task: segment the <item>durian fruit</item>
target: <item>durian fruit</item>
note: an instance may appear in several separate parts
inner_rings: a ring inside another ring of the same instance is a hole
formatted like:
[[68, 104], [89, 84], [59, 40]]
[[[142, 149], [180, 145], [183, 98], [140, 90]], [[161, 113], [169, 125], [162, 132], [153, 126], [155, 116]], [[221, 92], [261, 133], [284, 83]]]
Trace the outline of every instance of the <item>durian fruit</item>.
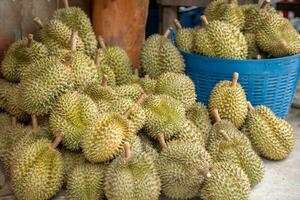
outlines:
[[162, 74], [166, 72], [183, 73], [185, 70], [185, 66], [184, 61], [176, 47], [174, 46], [168, 38], [170, 33], [169, 28], [164, 35], [164, 36], [156, 34], [149, 37], [145, 42], [142, 48], [140, 56], [140, 60], [142, 71], [145, 74], [149, 75], [149, 77], [155, 79]]
[[192, 52], [194, 48], [194, 38], [195, 30], [191, 28], [183, 28], [178, 19], [174, 19], [174, 23], [176, 27], [175, 39], [175, 43], [178, 49], [188, 52]]
[[95, 122], [97, 118], [98, 114], [98, 108], [95, 102], [89, 97], [87, 95], [81, 94], [75, 91], [76, 92], [70, 92], [63, 95], [59, 98], [56, 104], [51, 113], [49, 121], [51, 129], [53, 133], [61, 132], [65, 135], [62, 141], [63, 146], [70, 150], [78, 150], [80, 147], [81, 138], [85, 131], [87, 127], [92, 126]]
[[85, 164], [87, 161], [86, 162], [84, 155], [83, 156], [82, 152], [76, 151], [71, 151], [63, 149], [64, 150], [61, 150], [62, 157], [63, 163], [64, 177], [64, 181], [67, 182], [68, 177], [77, 166], [81, 166]]
[[238, 1], [236, 0], [215, 0], [217, 1], [212, 1], [206, 8], [204, 13], [208, 20], [208, 21], [212, 21], [216, 20], [223, 21], [236, 27], [239, 29], [243, 29], [245, 22], [245, 18], [243, 13], [241, 9], [238, 5]]
[[245, 120], [247, 113], [247, 98], [245, 92], [242, 87], [238, 82], [239, 73], [234, 72], [232, 81], [221, 81], [215, 85], [210, 94], [208, 107], [210, 111], [217, 109], [219, 113], [221, 118], [229, 120], [238, 128], [242, 126]]
[[12, 82], [19, 82], [20, 80], [20, 74], [23, 68], [24, 68], [33, 61], [47, 56], [48, 55], [48, 51], [46, 47], [42, 44], [33, 40], [33, 35], [29, 34], [27, 38], [17, 41], [10, 46], [2, 62], [1, 71], [2, 74], [5, 79]]
[[197, 143], [193, 143], [177, 140], [172, 141], [165, 143], [162, 133], [159, 138], [162, 149], [159, 155], [156, 165], [161, 179], [162, 187], [162, 192], [168, 197], [174, 199], [190, 199], [198, 195], [200, 186], [207, 177], [208, 179], [211, 175], [209, 170], [212, 160], [210, 156], [207, 152], [202, 146]]
[[250, 140], [254, 148], [258, 153], [260, 155], [268, 159], [275, 160], [281, 160], [285, 158], [290, 154], [293, 149], [295, 144], [295, 140], [292, 126], [286, 121], [277, 117], [270, 109], [264, 106], [260, 105], [254, 108], [249, 104], [250, 109], [245, 123], [243, 127], [242, 131]]
[[30, 145], [25, 148], [22, 154], [20, 154], [18, 158], [15, 162], [11, 174], [12, 178], [12, 182], [14, 193], [18, 199], [23, 200], [33, 200], [48, 199], [55, 195], [59, 190], [62, 185], [63, 181], [63, 163], [62, 158], [60, 152], [56, 149], [59, 143], [62, 138], [62, 134], [58, 134], [56, 138], [53, 143], [47, 139], [41, 139]]
[[224, 138], [223, 140], [219, 140], [214, 142], [210, 144], [207, 150], [210, 154], [215, 162], [221, 162], [221, 161], [234, 163], [240, 167], [244, 171], [248, 178], [250, 183], [251, 187], [253, 187], [259, 183], [262, 179], [264, 174], [264, 166], [262, 161], [258, 155], [254, 151], [249, 143], [245, 143], [245, 141], [241, 138], [232, 138], [234, 139], [229, 138], [225, 131], [221, 130], [220, 132]]
[[115, 90], [117, 95], [122, 98], [127, 98], [135, 101], [136, 100], [144, 93], [143, 89], [139, 84], [135, 83], [135, 84], [124, 85], [118, 86], [114, 88]]
[[8, 93], [11, 89], [13, 85], [13, 83], [11, 83], [3, 79], [0, 79], [0, 109], [4, 110], [7, 104], [7, 95]]
[[269, 54], [274, 57], [282, 57], [299, 53], [300, 51], [300, 36], [298, 32], [294, 27], [289, 21], [289, 20], [276, 13], [268, 13], [264, 16], [261, 27], [256, 34], [256, 40], [258, 45], [261, 49]]
[[156, 93], [159, 94], [163, 94], [168, 95], [174, 98], [179, 101], [183, 104], [185, 108], [188, 108], [193, 105], [196, 101], [196, 97], [195, 86], [192, 80], [187, 76], [183, 74], [181, 74], [170, 72], [168, 72], [163, 74], [158, 78], [156, 86]]
[[250, 59], [260, 59], [261, 57], [261, 52], [258, 46], [256, 41], [256, 37], [255, 34], [251, 33], [245, 33], [244, 35], [247, 43], [248, 49], [248, 54], [247, 58]]
[[104, 40], [101, 36], [98, 36], [98, 40], [103, 51], [101, 57], [100, 55], [101, 59], [100, 65], [108, 65], [113, 71], [115, 75], [116, 83], [116, 85], [128, 84], [130, 81], [133, 74], [132, 64], [126, 52], [122, 48], [118, 47], [106, 47]]
[[144, 200], [154, 200], [159, 198], [161, 185], [159, 175], [156, 169], [152, 159], [147, 153], [143, 153], [138, 155], [133, 154], [131, 149], [129, 143], [125, 143], [124, 148], [124, 155], [120, 156], [111, 162], [108, 167], [105, 176], [105, 186], [104, 188], [105, 194], [108, 200], [137, 200], [135, 199]]
[[194, 103], [186, 112], [186, 115], [187, 119], [191, 120], [201, 131], [203, 135], [202, 136], [204, 140], [205, 144], [207, 142], [209, 134], [209, 132], [212, 126], [210, 118], [209, 113], [205, 105], [199, 102], [196, 102], [198, 103]]
[[196, 53], [204, 55], [210, 57], [217, 57], [229, 59], [246, 59], [247, 55], [247, 43], [244, 36], [238, 28], [231, 24], [219, 20], [207, 21], [206, 16], [201, 17], [205, 25], [205, 28], [198, 31], [195, 36], [195, 49]]
[[20, 84], [20, 88], [18, 104], [22, 110], [30, 114], [40, 115], [49, 113], [53, 108], [56, 103], [58, 98], [69, 90], [73, 88], [74, 81], [72, 77], [71, 69], [67, 67], [56, 58], [54, 57], [47, 57], [35, 62], [30, 66], [25, 74], [23, 79]]
[[238, 166], [234, 164], [227, 162], [216, 162], [211, 167], [211, 176], [205, 180], [200, 192], [201, 199], [206, 200], [248, 200], [250, 196], [250, 184], [247, 176], [242, 169]]
[[113, 87], [117, 86], [116, 85], [116, 80], [114, 72], [107, 64], [101, 64], [101, 55], [103, 55], [103, 50], [101, 48], [97, 50], [95, 58], [95, 63], [97, 67], [98, 76], [101, 81], [105, 75], [106, 77], [107, 75], [107, 85]]
[[99, 116], [95, 121], [94, 125], [87, 127], [86, 131], [82, 136], [81, 146], [86, 159], [93, 163], [108, 161], [112, 159], [119, 154], [121, 148], [122, 148], [125, 141], [129, 141], [133, 138], [133, 133], [130, 128], [130, 122], [128, 118], [133, 111], [144, 101], [146, 95], [142, 95], [135, 105], [128, 109], [125, 113], [119, 114], [115, 112], [111, 112], [105, 113]]
[[73, 200], [84, 200], [82, 199], [91, 200], [99, 200], [103, 198], [104, 194], [104, 167], [100, 164], [95, 164], [85, 163], [87, 164], [83, 164], [79, 165], [73, 169], [73, 171], [69, 174], [67, 184], [67, 195], [68, 199]]
[[138, 135], [138, 136], [140, 139], [143, 151], [150, 155], [150, 156], [153, 160], [153, 162], [156, 162], [157, 158], [158, 158], [159, 154], [153, 143], [153, 142], [150, 138], [146, 136], [146, 134], [141, 131], [140, 131]]
[[149, 75], [145, 75], [144, 77], [140, 79], [140, 84], [146, 94], [151, 94], [155, 93], [156, 83], [157, 85], [157, 80], [153, 79], [150, 78]]
[[1, 111], [0, 116], [0, 127], [8, 126], [12, 124], [12, 120], [10, 116], [6, 113], [2, 113]]
[[169, 96], [165, 95], [152, 95], [144, 102], [143, 107], [146, 113], [146, 118], [145, 129], [147, 134], [152, 138], [157, 139], [160, 134], [164, 134], [165, 140], [169, 140], [177, 134], [178, 134], [179, 128], [181, 127], [182, 123], [185, 119], [185, 110], [181, 103], [175, 99]]
[[90, 19], [89, 18], [80, 7], [69, 7], [68, 1], [64, 0], [65, 4], [65, 8], [60, 9], [56, 10], [53, 14], [52, 19], [61, 21], [61, 22], [72, 30], [77, 30], [78, 32], [79, 37], [81, 38], [84, 45], [84, 53], [93, 58], [95, 56], [95, 52], [97, 48], [97, 42]]

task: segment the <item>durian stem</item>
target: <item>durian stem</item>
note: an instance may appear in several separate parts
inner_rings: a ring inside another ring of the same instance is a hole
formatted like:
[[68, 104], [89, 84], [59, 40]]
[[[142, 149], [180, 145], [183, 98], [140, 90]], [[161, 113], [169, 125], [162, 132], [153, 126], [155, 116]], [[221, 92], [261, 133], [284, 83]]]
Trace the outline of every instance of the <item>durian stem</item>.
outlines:
[[177, 29], [178, 31], [178, 29], [182, 29], [182, 26], [178, 19], [175, 18], [174, 21], [174, 23]]
[[11, 124], [14, 129], [17, 125], [17, 120], [16, 116], [12, 116], [11, 119]]
[[139, 68], [138, 67], [134, 67], [134, 75], [138, 77], [139, 77]]
[[30, 48], [32, 45], [33, 38], [33, 34], [28, 34], [27, 39], [27, 48]]
[[38, 127], [38, 123], [36, 115], [32, 114], [34, 115], [31, 115], [32, 125], [32, 129], [37, 129]]
[[250, 101], [248, 101], [247, 104], [248, 110], [253, 110], [254, 108]]
[[107, 85], [108, 81], [108, 76], [107, 75], [103, 75], [101, 82], [101, 86], [106, 87], [108, 84]]
[[130, 114], [134, 111], [136, 107], [142, 104], [146, 99], [147, 97], [148, 99], [148, 95], [144, 93], [139, 97], [139, 98], [134, 104], [134, 105], [127, 110], [124, 114], [125, 117], [128, 118]]
[[95, 60], [95, 64], [98, 68], [100, 66], [101, 56], [100, 56], [102, 52], [102, 49], [97, 49], [96, 52]]
[[264, 0], [261, 5], [260, 8], [260, 9], [264, 9], [266, 6], [270, 4], [270, 0]]
[[207, 19], [205, 15], [202, 15], [200, 18], [201, 21], [204, 27], [207, 28], [208, 24], [209, 24]]
[[236, 87], [239, 76], [239, 73], [235, 72], [234, 72], [232, 81], [231, 86], [232, 88]]
[[166, 38], [169, 38], [172, 28], [170, 27], [168, 28], [167, 29], [164, 34], [163, 36]]
[[74, 58], [71, 54], [70, 56], [69, 56], [62, 60], [60, 61], [66, 66], [67, 66], [71, 64], [73, 62]]
[[98, 35], [97, 39], [101, 48], [104, 49], [106, 48], [105, 41], [104, 43], [104, 38], [100, 35]]
[[145, 79], [149, 79], [149, 75], [148, 74], [144, 76]]
[[166, 142], [165, 141], [164, 135], [163, 134], [159, 134], [158, 137], [159, 142], [162, 148], [166, 148], [167, 146]]
[[228, 4], [233, 4], [234, 2], [234, 0], [228, 0]]
[[260, 60], [261, 58], [262, 60], [262, 56], [259, 54], [257, 54], [256, 59]]
[[50, 145], [50, 147], [54, 149], [57, 148], [61, 141], [62, 141], [63, 137], [63, 133], [61, 132], [59, 132], [56, 136], [54, 140]]
[[224, 130], [220, 130], [219, 132], [225, 140], [229, 142], [230, 140], [231, 142], [231, 139], [228, 135]]
[[64, 0], [63, 3], [64, 1], [64, 6], [65, 8], [69, 8], [69, 4], [68, 0]]
[[130, 144], [128, 142], [124, 142], [124, 146], [125, 158], [126, 161], [130, 160], [132, 156], [132, 153], [130, 148]]
[[208, 168], [204, 167], [206, 168], [201, 168], [199, 169], [199, 173], [203, 176], [207, 178], [211, 177], [211, 174]]
[[71, 36], [71, 51], [76, 51], [76, 48], [78, 36], [78, 32], [76, 31], [72, 31]]
[[221, 119], [218, 111], [215, 107], [211, 112], [212, 117], [214, 118], [215, 122], [220, 122], [221, 120]]
[[44, 26], [40, 18], [39, 17], [35, 17], [33, 20], [37, 26], [38, 26], [41, 30]]

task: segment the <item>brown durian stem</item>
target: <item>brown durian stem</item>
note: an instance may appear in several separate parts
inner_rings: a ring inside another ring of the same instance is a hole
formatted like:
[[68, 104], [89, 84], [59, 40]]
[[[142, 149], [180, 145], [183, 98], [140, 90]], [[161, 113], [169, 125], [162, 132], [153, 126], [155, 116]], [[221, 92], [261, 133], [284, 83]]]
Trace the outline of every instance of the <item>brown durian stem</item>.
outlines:
[[32, 46], [33, 38], [33, 34], [28, 34], [27, 39], [27, 48], [30, 48]]
[[33, 20], [37, 26], [38, 26], [41, 30], [44, 26], [40, 18], [39, 17], [35, 17]]
[[234, 72], [232, 81], [231, 86], [232, 88], [236, 87], [239, 76], [239, 73], [235, 72]]
[[233, 4], [234, 2], [234, 0], [228, 0], [228, 4]]
[[175, 27], [178, 29], [176, 30], [182, 29], [182, 26], [178, 19], [175, 18], [174, 21]]
[[54, 149], [57, 148], [61, 141], [62, 141], [63, 137], [63, 133], [61, 132], [59, 132], [56, 136], [54, 140], [50, 145], [50, 147]]
[[64, 4], [65, 9], [66, 8], [69, 8], [69, 4], [68, 0], [63, 0]]
[[264, 9], [266, 6], [270, 4], [270, 0], [264, 0], [261, 5], [260, 8], [260, 9]]
[[134, 75], [138, 77], [139, 77], [139, 68], [138, 67], [134, 67]]
[[248, 110], [253, 110], [254, 108], [249, 100], [247, 103]]
[[207, 28], [208, 24], [209, 24], [207, 19], [205, 15], [202, 15], [200, 18], [201, 21], [204, 27]]
[[214, 108], [211, 112], [212, 117], [214, 118], [215, 122], [220, 122], [221, 120], [218, 110]]
[[224, 130], [220, 130], [219, 132], [225, 140], [229, 142], [230, 140], [231, 142], [231, 139], [228, 135]]
[[124, 114], [125, 117], [128, 118], [130, 114], [134, 111], [136, 107], [142, 104], [146, 99], [147, 97], [148, 99], [148, 95], [144, 93], [139, 97], [139, 98], [134, 104], [134, 105], [127, 110]]
[[158, 136], [158, 140], [162, 148], [166, 148], [167, 146], [166, 142], [165, 141], [164, 135], [163, 134], [159, 134]]
[[95, 60], [95, 64], [98, 68], [100, 65], [101, 57], [102, 49], [97, 49], [96, 52]]
[[104, 40], [104, 38], [100, 35], [98, 35], [97, 39], [99, 44], [102, 49], [105, 49], [106, 47]]
[[17, 120], [16, 116], [12, 116], [11, 119], [11, 124], [14, 129], [17, 125]]
[[107, 75], [103, 75], [101, 82], [101, 86], [106, 87], [108, 84], [108, 76]]
[[34, 115], [31, 115], [32, 124], [32, 128], [35, 129], [39, 128], [38, 127], [38, 121], [36, 115], [32, 114]]
[[124, 142], [124, 146], [125, 158], [126, 161], [130, 160], [132, 156], [132, 153], [129, 142]]
[[78, 36], [78, 32], [76, 31], [72, 31], [71, 36], [71, 51], [76, 51], [76, 48]]
[[211, 174], [208, 168], [206, 166], [205, 168], [201, 168], [198, 170], [200, 174], [201, 175], [207, 178], [211, 177]]
[[171, 31], [172, 30], [170, 26], [169, 29], [168, 27], [163, 36], [166, 38], [169, 38]]

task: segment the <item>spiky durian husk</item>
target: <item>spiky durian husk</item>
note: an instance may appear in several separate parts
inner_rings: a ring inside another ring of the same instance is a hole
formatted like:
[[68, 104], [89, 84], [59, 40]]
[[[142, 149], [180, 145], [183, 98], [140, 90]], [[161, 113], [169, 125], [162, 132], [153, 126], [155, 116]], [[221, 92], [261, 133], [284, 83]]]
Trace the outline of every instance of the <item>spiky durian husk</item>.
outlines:
[[81, 137], [84, 133], [88, 126], [92, 126], [96, 120], [98, 115], [98, 109], [96, 103], [94, 103], [92, 99], [86, 95], [75, 92], [70, 92], [61, 96], [55, 106], [51, 113], [49, 121], [52, 132], [55, 136], [58, 132], [62, 132], [64, 135], [62, 143], [67, 149], [74, 150], [78, 150], [80, 147]]
[[14, 82], [19, 82], [20, 80], [20, 74], [24, 67], [25, 69], [28, 64], [29, 64], [35, 60], [37, 60], [45, 57], [48, 55], [48, 51], [46, 47], [42, 44], [38, 42], [32, 40], [31, 47], [27, 47], [28, 39], [24, 39], [22, 40], [17, 41], [10, 46], [2, 62], [1, 71], [3, 77], [9, 81]]
[[139, 137], [141, 142], [143, 151], [147, 153], [148, 153], [148, 154], [153, 160], [153, 162], [156, 162], [157, 158], [158, 158], [159, 154], [157, 150], [154, 146], [153, 141], [151, 141], [151, 139], [146, 136], [145, 133], [139, 133], [138, 137]]
[[290, 22], [277, 13], [267, 13], [264, 17], [261, 28], [257, 31], [256, 36], [256, 40], [259, 47], [264, 51], [275, 57], [282, 57], [299, 53], [300, 51], [300, 35]]
[[207, 32], [205, 29], [201, 29], [197, 31], [196, 30], [195, 36], [195, 40], [194, 51], [199, 54], [202, 55], [204, 55], [210, 57], [217, 57], [215, 50], [212, 45]]
[[209, 22], [212, 21], [216, 20], [223, 21], [237, 27], [237, 28], [241, 29], [243, 28], [245, 23], [245, 19], [244, 15], [242, 11], [238, 5], [238, 2], [235, 0], [231, 3], [228, 2], [228, 0], [218, 0], [211, 2], [207, 7], [204, 13], [204, 14], [207, 18]]
[[116, 85], [116, 78], [114, 72], [108, 65], [104, 64], [103, 63], [100, 67], [99, 65], [97, 69], [99, 80], [102, 80], [104, 75], [108, 76], [107, 77], [107, 85], [113, 87], [117, 86]]
[[74, 80], [71, 74], [72, 74], [71, 70], [58, 61], [55, 57], [48, 57], [32, 64], [31, 68], [28, 68], [30, 72], [26, 72], [23, 79], [20, 84], [20, 90], [19, 95], [18, 104], [23, 111], [37, 115], [46, 114], [50, 112], [60, 96], [69, 90], [73, 88], [73, 84]]
[[11, 117], [6, 113], [2, 113], [1, 111], [0, 116], [0, 127], [8, 126], [11, 125]]
[[59, 190], [62, 185], [63, 179], [63, 163], [61, 155], [58, 150], [52, 149], [49, 145], [50, 141], [47, 139], [40, 139], [33, 144], [28, 146], [24, 149], [23, 153], [19, 156], [12, 169], [12, 182], [14, 193], [18, 199], [23, 200], [33, 200], [48, 199], [55, 195]]
[[168, 72], [183, 73], [185, 69], [185, 65], [183, 59], [180, 54], [176, 47], [172, 44], [170, 40], [160, 35], [156, 34], [149, 37], [144, 44], [141, 51], [140, 59], [142, 70], [144, 74], [148, 74], [150, 77], [155, 79], [163, 73]]
[[258, 46], [257, 47], [256, 38], [255, 34], [249, 33], [245, 33], [244, 35], [247, 43], [248, 49], [248, 55], [247, 57], [248, 59], [257, 58], [258, 55], [261, 55], [261, 53]]
[[197, 102], [199, 103], [194, 103], [186, 112], [186, 114], [187, 118], [193, 122], [201, 131], [203, 134], [203, 138], [205, 143], [207, 143], [209, 132], [212, 126], [209, 114], [207, 109], [205, 105], [201, 103]]
[[63, 163], [64, 175], [64, 181], [67, 182], [68, 177], [72, 172], [75, 167], [80, 166], [86, 163], [87, 162], [82, 152], [75, 151], [71, 151], [63, 149], [61, 152], [62, 154]]
[[166, 140], [168, 140], [172, 137], [177, 134], [182, 123], [185, 119], [185, 110], [181, 103], [175, 99], [169, 96], [165, 95], [156, 95], [152, 96], [146, 100], [143, 106], [146, 113], [146, 118], [145, 129], [147, 134], [151, 137], [156, 139], [159, 134], [164, 134]]
[[215, 85], [210, 95], [208, 107], [211, 112], [213, 109], [217, 109], [220, 115], [221, 119], [227, 119], [231, 121], [237, 128], [240, 128], [243, 124], [245, 120], [248, 111], [247, 106], [247, 98], [245, 92], [242, 87], [238, 82], [235, 87], [231, 87], [231, 81], [222, 81]]
[[65, 8], [56, 10], [53, 15], [51, 19], [59, 20], [64, 24], [70, 28], [71, 30], [75, 30], [78, 31], [78, 34], [80, 38], [81, 38], [84, 45], [84, 52], [91, 57], [94, 57], [97, 46], [97, 42], [96, 38], [91, 22], [89, 18], [80, 7], [71, 7], [69, 8]]
[[188, 108], [194, 104], [196, 100], [196, 97], [195, 86], [192, 80], [187, 76], [183, 74], [168, 72], [163, 74], [158, 78], [156, 86], [156, 90], [157, 94], [163, 94], [168, 95], [174, 98], [182, 103], [185, 107], [186, 108]]
[[100, 66], [104, 64], [109, 66], [113, 71], [115, 75], [116, 83], [116, 85], [128, 84], [130, 82], [133, 72], [132, 68], [132, 64], [126, 52], [122, 48], [118, 47], [108, 47], [104, 49], [103, 50], [101, 57], [101, 64]]
[[150, 79], [152, 78], [148, 77], [144, 76], [146, 77], [140, 79], [140, 84], [146, 94], [153, 94], [155, 91], [156, 86], [157, 82], [155, 79]]
[[87, 127], [86, 132], [82, 136], [81, 146], [86, 159], [93, 163], [107, 161], [114, 158], [119, 153], [121, 148], [122, 148], [124, 143], [127, 139], [132, 137], [131, 133], [129, 130], [129, 122], [123, 116], [116, 113], [107, 113], [100, 116], [96, 121], [93, 126]]
[[192, 52], [194, 48], [194, 42], [195, 30], [191, 28], [181, 28], [183, 29], [178, 29], [175, 34], [175, 43], [178, 49], [188, 52]]
[[157, 171], [154, 165], [152, 158], [146, 153], [134, 156], [131, 160], [127, 161], [126, 162], [122, 156], [114, 160], [108, 167], [105, 177], [105, 194], [108, 199], [121, 200], [125, 199], [128, 200], [133, 200], [137, 199], [142, 200], [154, 199], [158, 199], [160, 194], [160, 179]]
[[249, 199], [250, 193], [250, 184], [247, 176], [241, 168], [232, 163], [224, 162], [218, 162], [213, 164], [211, 171], [212, 176], [210, 178], [206, 179], [200, 192], [201, 199], [206, 200], [245, 200]]
[[221, 161], [234, 163], [240, 167], [244, 171], [248, 178], [250, 183], [251, 187], [253, 187], [259, 183], [262, 179], [264, 174], [264, 167], [263, 163], [261, 159], [254, 151], [250, 145], [240, 138], [236, 138], [230, 141], [222, 140], [215, 141], [211, 144], [208, 150], [214, 162], [221, 162]]
[[136, 100], [144, 93], [143, 88], [138, 84], [130, 84], [128, 85], [123, 85], [116, 87], [115, 88], [116, 93], [119, 97], [123, 98], [127, 98], [135, 101]]
[[167, 143], [167, 147], [163, 148], [158, 158], [156, 165], [160, 175], [162, 184], [162, 192], [167, 196], [174, 199], [189, 199], [195, 197], [199, 191], [199, 187], [205, 178], [199, 174], [199, 170], [205, 168], [209, 168], [212, 162], [211, 157], [203, 147], [197, 143], [192, 143], [181, 141], [175, 140]]
[[275, 116], [273, 112], [268, 108], [264, 106], [258, 106], [253, 110], [249, 111], [246, 121], [242, 130], [249, 138], [252, 144], [255, 149], [260, 155], [273, 160], [281, 160], [287, 157], [294, 148], [295, 140], [292, 126], [286, 121]]
[[104, 168], [102, 165], [98, 164], [93, 164], [85, 163], [87, 164], [82, 164], [74, 168], [73, 170], [68, 177], [67, 186], [67, 195], [68, 199], [73, 200], [84, 200], [82, 199], [90, 200], [94, 199], [95, 200], [102, 199], [104, 195]]
[[21, 110], [18, 104], [18, 97], [20, 90], [20, 86], [16, 84], [13, 84], [9, 91], [7, 91], [6, 99], [7, 101], [5, 108], [4, 108], [6, 112], [7, 112], [11, 115], [16, 117], [20, 116], [24, 116], [27, 114]]
[[7, 95], [9, 91], [10, 91], [13, 86], [13, 84], [3, 79], [0, 79], [0, 108], [4, 110], [7, 105]]

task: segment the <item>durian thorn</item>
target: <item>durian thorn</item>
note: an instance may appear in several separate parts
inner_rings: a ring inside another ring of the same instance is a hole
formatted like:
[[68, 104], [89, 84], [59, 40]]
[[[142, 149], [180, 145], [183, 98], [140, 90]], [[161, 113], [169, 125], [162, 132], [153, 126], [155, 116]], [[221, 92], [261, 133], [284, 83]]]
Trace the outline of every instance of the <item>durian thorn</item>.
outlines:
[[124, 142], [124, 146], [125, 158], [126, 161], [130, 160], [132, 156], [132, 153], [129, 142]]
[[62, 60], [60, 61], [66, 66], [70, 65], [73, 61], [74, 60], [74, 56], [72, 55], [70, 55], [68, 56]]
[[100, 66], [101, 56], [101, 55], [103, 51], [102, 49], [97, 49], [96, 52], [95, 60], [95, 64], [98, 68]]
[[78, 32], [73, 30], [71, 34], [71, 41], [70, 39], [71, 43], [71, 51], [76, 51], [76, 48], [78, 36]]
[[264, 0], [261, 5], [260, 8], [260, 9], [264, 9], [266, 6], [270, 4], [270, 0]]
[[250, 101], [248, 101], [247, 104], [248, 110], [253, 110], [254, 108]]
[[160, 144], [162, 148], [166, 148], [167, 146], [164, 135], [163, 134], [159, 134], [158, 137], [159, 144]]
[[28, 34], [27, 39], [27, 48], [30, 48], [32, 46], [33, 38], [33, 34]]
[[69, 8], [69, 1], [67, 0], [63, 0], [64, 4], [65, 9], [66, 8]]
[[144, 93], [139, 97], [139, 98], [134, 104], [134, 105], [129, 108], [124, 114], [124, 115], [127, 119], [129, 116], [136, 108], [137, 107], [143, 103], [146, 99], [147, 97], [148, 99], [148, 95]]
[[200, 18], [201, 21], [204, 27], [207, 28], [208, 24], [209, 24], [207, 19], [205, 15], [202, 15]]
[[167, 29], [164, 34], [163, 36], [166, 38], [169, 38], [172, 28], [170, 27], [168, 28]]
[[37, 116], [33, 114], [32, 116], [31, 114], [31, 118], [32, 122], [31, 121], [32, 125], [32, 129], [37, 129], [38, 127], [38, 123]]
[[198, 170], [200, 174], [201, 175], [207, 178], [210, 178], [211, 177], [211, 173], [207, 167], [203, 168], [201, 168]]
[[97, 39], [99, 44], [102, 49], [105, 49], [106, 47], [106, 43], [105, 45], [104, 38], [100, 35], [98, 35]]
[[17, 120], [16, 116], [12, 116], [11, 119], [11, 124], [14, 129], [17, 125]]
[[41, 30], [44, 26], [40, 18], [39, 17], [35, 17], [33, 20], [37, 26], [38, 26]]
[[218, 110], [215, 108], [211, 111], [212, 116], [216, 122], [220, 122], [221, 120]]
[[177, 29], [182, 29], [182, 26], [179, 20], [175, 18], [174, 21], [174, 23]]
[[59, 145], [63, 138], [63, 134], [64, 133], [60, 132], [58, 134], [57, 132], [55, 139], [54, 140], [50, 145], [50, 147], [54, 149], [57, 148], [58, 144]]
[[106, 87], [108, 84], [108, 76], [107, 75], [103, 75], [101, 82], [101, 86]]
[[220, 130], [219, 132], [226, 141], [231, 141], [231, 139], [228, 135], [224, 130]]
[[236, 87], [239, 76], [239, 73], [235, 72], [234, 72], [232, 81], [231, 86], [232, 88]]

